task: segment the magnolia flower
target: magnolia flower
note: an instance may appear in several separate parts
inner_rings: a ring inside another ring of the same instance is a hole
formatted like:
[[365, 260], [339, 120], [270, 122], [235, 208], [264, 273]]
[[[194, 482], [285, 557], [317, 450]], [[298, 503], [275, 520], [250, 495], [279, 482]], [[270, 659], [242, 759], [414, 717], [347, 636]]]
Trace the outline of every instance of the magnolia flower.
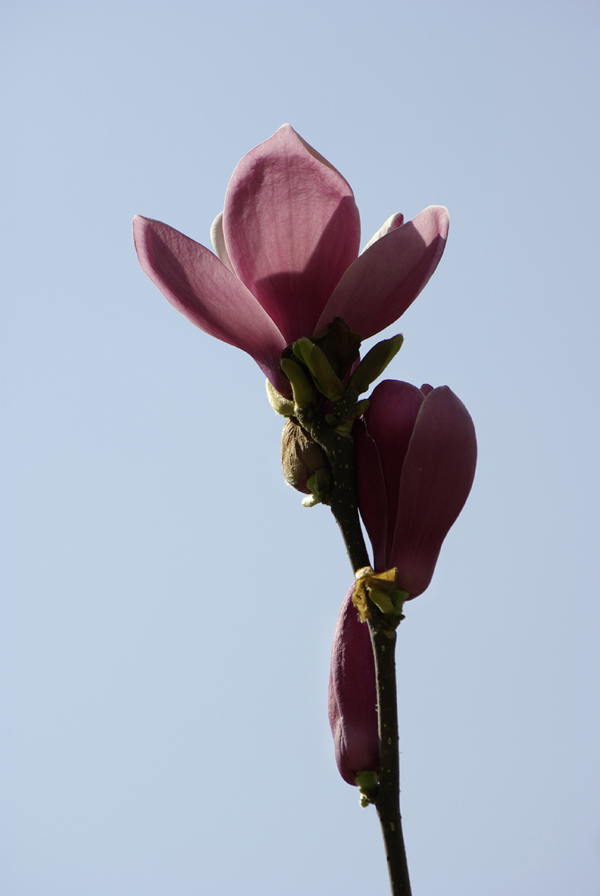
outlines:
[[370, 397], [370, 407], [354, 428], [359, 509], [373, 548], [375, 569], [379, 571], [395, 567], [397, 586], [411, 597], [421, 594], [430, 583], [443, 540], [458, 516], [469, 494], [475, 473], [477, 450], [475, 431], [471, 417], [463, 404], [447, 386], [436, 388], [426, 385], [419, 389], [407, 383], [387, 380], [377, 386]]
[[249, 152], [236, 167], [226, 192], [224, 210], [213, 223], [211, 238], [216, 255], [190, 238], [161, 222], [136, 216], [133, 223], [135, 245], [142, 269], [176, 309], [202, 330], [251, 354], [278, 392], [290, 396], [289, 384], [278, 368], [282, 349], [301, 337], [312, 337], [339, 315], [361, 338], [368, 338], [391, 324], [405, 311], [428, 282], [443, 253], [448, 230], [447, 209], [431, 206], [405, 225], [401, 214], [392, 215], [358, 258], [360, 234], [359, 215], [352, 190], [340, 173], [286, 124], [269, 139]]
[[367, 624], [360, 622], [357, 611], [352, 602], [354, 584], [346, 595], [339, 614], [334, 637], [331, 662], [328, 703], [329, 719], [334, 741], [336, 761], [341, 775], [349, 784], [355, 785], [357, 774], [367, 771], [379, 772], [379, 749], [376, 686], [374, 658]]

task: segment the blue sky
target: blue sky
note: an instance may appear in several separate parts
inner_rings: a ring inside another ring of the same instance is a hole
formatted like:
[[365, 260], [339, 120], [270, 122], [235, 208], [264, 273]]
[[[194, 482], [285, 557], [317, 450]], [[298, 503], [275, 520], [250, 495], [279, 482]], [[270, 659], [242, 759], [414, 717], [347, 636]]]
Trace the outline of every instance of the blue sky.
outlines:
[[600, 881], [598, 587], [598, 106], [600, 13], [593, 2], [381, 2], [373, 13], [359, 3], [109, 2], [102, 5], [9, 3], [3, 33], [5, 150], [2, 229], [5, 281], [2, 330], [3, 438], [2, 777], [0, 881], [7, 896], [184, 896], [188, 894], [388, 892], [377, 820], [336, 772], [326, 710], [329, 651], [337, 613], [351, 577], [335, 525], [326, 508], [304, 509], [279, 472], [280, 421], [267, 405], [261, 373], [247, 356], [202, 334], [171, 308], [138, 268], [129, 228], [134, 213], [160, 218], [205, 244], [231, 174], [242, 155], [287, 121], [344, 174], [357, 194], [365, 242], [393, 211], [412, 217], [429, 204], [447, 205], [451, 221], [447, 251], [431, 283], [394, 329], [406, 337], [389, 375], [416, 383], [448, 384], [467, 405], [476, 423], [481, 458], [471, 498], [444, 546], [432, 586], [406, 610], [398, 651], [403, 814], [414, 896], [597, 895]]

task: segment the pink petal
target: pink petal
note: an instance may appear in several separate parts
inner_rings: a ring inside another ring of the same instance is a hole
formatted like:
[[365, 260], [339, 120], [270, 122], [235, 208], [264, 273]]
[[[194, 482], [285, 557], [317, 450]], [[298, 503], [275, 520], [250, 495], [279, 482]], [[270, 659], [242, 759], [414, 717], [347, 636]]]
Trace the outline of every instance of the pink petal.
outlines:
[[285, 394], [290, 385], [278, 371], [279, 357], [286, 343], [278, 329], [257, 301], [231, 272], [207, 249], [169, 226], [137, 215], [133, 221], [134, 239], [141, 267], [172, 305], [198, 327], [209, 334], [249, 353], [259, 365], [274, 386]]
[[403, 466], [398, 501], [398, 517], [389, 563], [398, 568], [398, 586], [414, 596], [422, 593], [430, 583], [443, 540], [459, 514], [470, 492], [475, 472], [477, 449], [475, 432], [472, 420], [464, 405], [447, 386], [433, 389], [423, 402]]
[[430, 206], [412, 220], [377, 240], [349, 267], [334, 291], [317, 324], [317, 330], [321, 329], [335, 316], [341, 316], [349, 327], [365, 339], [386, 328], [402, 315], [429, 281], [444, 251], [448, 230], [449, 220], [446, 208]]
[[318, 318], [343, 273], [357, 256], [360, 236], [359, 216], [351, 188], [342, 176], [288, 125], [283, 125], [271, 138], [248, 153], [237, 166], [227, 189], [223, 222], [226, 248], [234, 270], [280, 329], [287, 345], [302, 336], [313, 336]]
[[329, 688], [329, 718], [333, 736], [337, 764], [341, 775], [350, 784], [355, 785], [355, 776], [359, 771], [379, 771], [379, 747], [375, 667], [368, 625], [360, 622], [357, 611], [351, 600], [354, 590], [354, 584], [347, 593], [338, 617], [333, 644]]
[[[387, 528], [385, 569], [395, 565], [390, 559], [398, 508], [398, 498], [403, 467], [416, 422], [425, 399], [423, 394], [417, 387], [405, 382], [386, 380], [377, 386], [370, 397], [371, 404], [365, 415], [367, 429], [377, 445], [384, 479], [387, 498]], [[362, 513], [364, 501], [359, 504]]]

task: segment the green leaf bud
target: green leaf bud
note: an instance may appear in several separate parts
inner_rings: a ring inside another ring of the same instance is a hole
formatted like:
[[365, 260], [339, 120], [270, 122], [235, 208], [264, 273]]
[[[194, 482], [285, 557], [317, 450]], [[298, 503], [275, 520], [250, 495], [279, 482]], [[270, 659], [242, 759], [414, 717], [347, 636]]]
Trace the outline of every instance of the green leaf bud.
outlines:
[[360, 804], [362, 808], [366, 808], [369, 804], [374, 803], [378, 793], [379, 787], [379, 774], [375, 771], [362, 771], [357, 774], [355, 780], [360, 792]]
[[301, 366], [294, 361], [283, 358], [280, 363], [281, 369], [291, 383], [295, 407], [301, 409], [308, 407], [314, 399], [314, 390], [305, 373]]
[[313, 342], [307, 337], [303, 337], [292, 344], [292, 348], [293, 352], [299, 360], [309, 367], [309, 363], [313, 348]]
[[318, 389], [329, 399], [334, 400], [340, 397], [344, 391], [344, 387], [342, 382], [335, 372], [325, 354], [319, 347], [314, 345], [307, 365], [310, 371], [313, 376]]
[[268, 399], [271, 406], [275, 411], [277, 413], [285, 417], [293, 416], [294, 412], [294, 402], [281, 395], [270, 382], [269, 380], [266, 380], [266, 390]]
[[355, 410], [355, 417], [359, 417], [363, 415], [368, 409], [371, 403], [369, 399], [364, 399], [356, 403]]
[[368, 595], [371, 601], [385, 614], [395, 614], [396, 610], [394, 603], [388, 594], [385, 593], [376, 589], [370, 589]]
[[399, 334], [390, 339], [381, 341], [370, 350], [354, 371], [348, 382], [348, 387], [359, 394], [365, 392], [370, 386], [383, 372], [401, 348], [403, 341], [403, 336]]

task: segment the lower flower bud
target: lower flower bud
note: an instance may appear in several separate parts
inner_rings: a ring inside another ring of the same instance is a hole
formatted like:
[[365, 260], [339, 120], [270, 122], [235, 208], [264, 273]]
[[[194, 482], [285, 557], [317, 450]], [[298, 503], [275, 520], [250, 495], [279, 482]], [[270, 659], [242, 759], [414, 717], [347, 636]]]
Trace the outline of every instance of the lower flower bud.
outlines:
[[[334, 740], [336, 760], [340, 774], [347, 783], [360, 786], [362, 772], [379, 772], [379, 744], [375, 668], [373, 653], [368, 625], [360, 621], [357, 610], [352, 601], [355, 586], [353, 585], [345, 597], [337, 622], [333, 644], [329, 688], [329, 719]], [[371, 783], [378, 779], [376, 774]]]

